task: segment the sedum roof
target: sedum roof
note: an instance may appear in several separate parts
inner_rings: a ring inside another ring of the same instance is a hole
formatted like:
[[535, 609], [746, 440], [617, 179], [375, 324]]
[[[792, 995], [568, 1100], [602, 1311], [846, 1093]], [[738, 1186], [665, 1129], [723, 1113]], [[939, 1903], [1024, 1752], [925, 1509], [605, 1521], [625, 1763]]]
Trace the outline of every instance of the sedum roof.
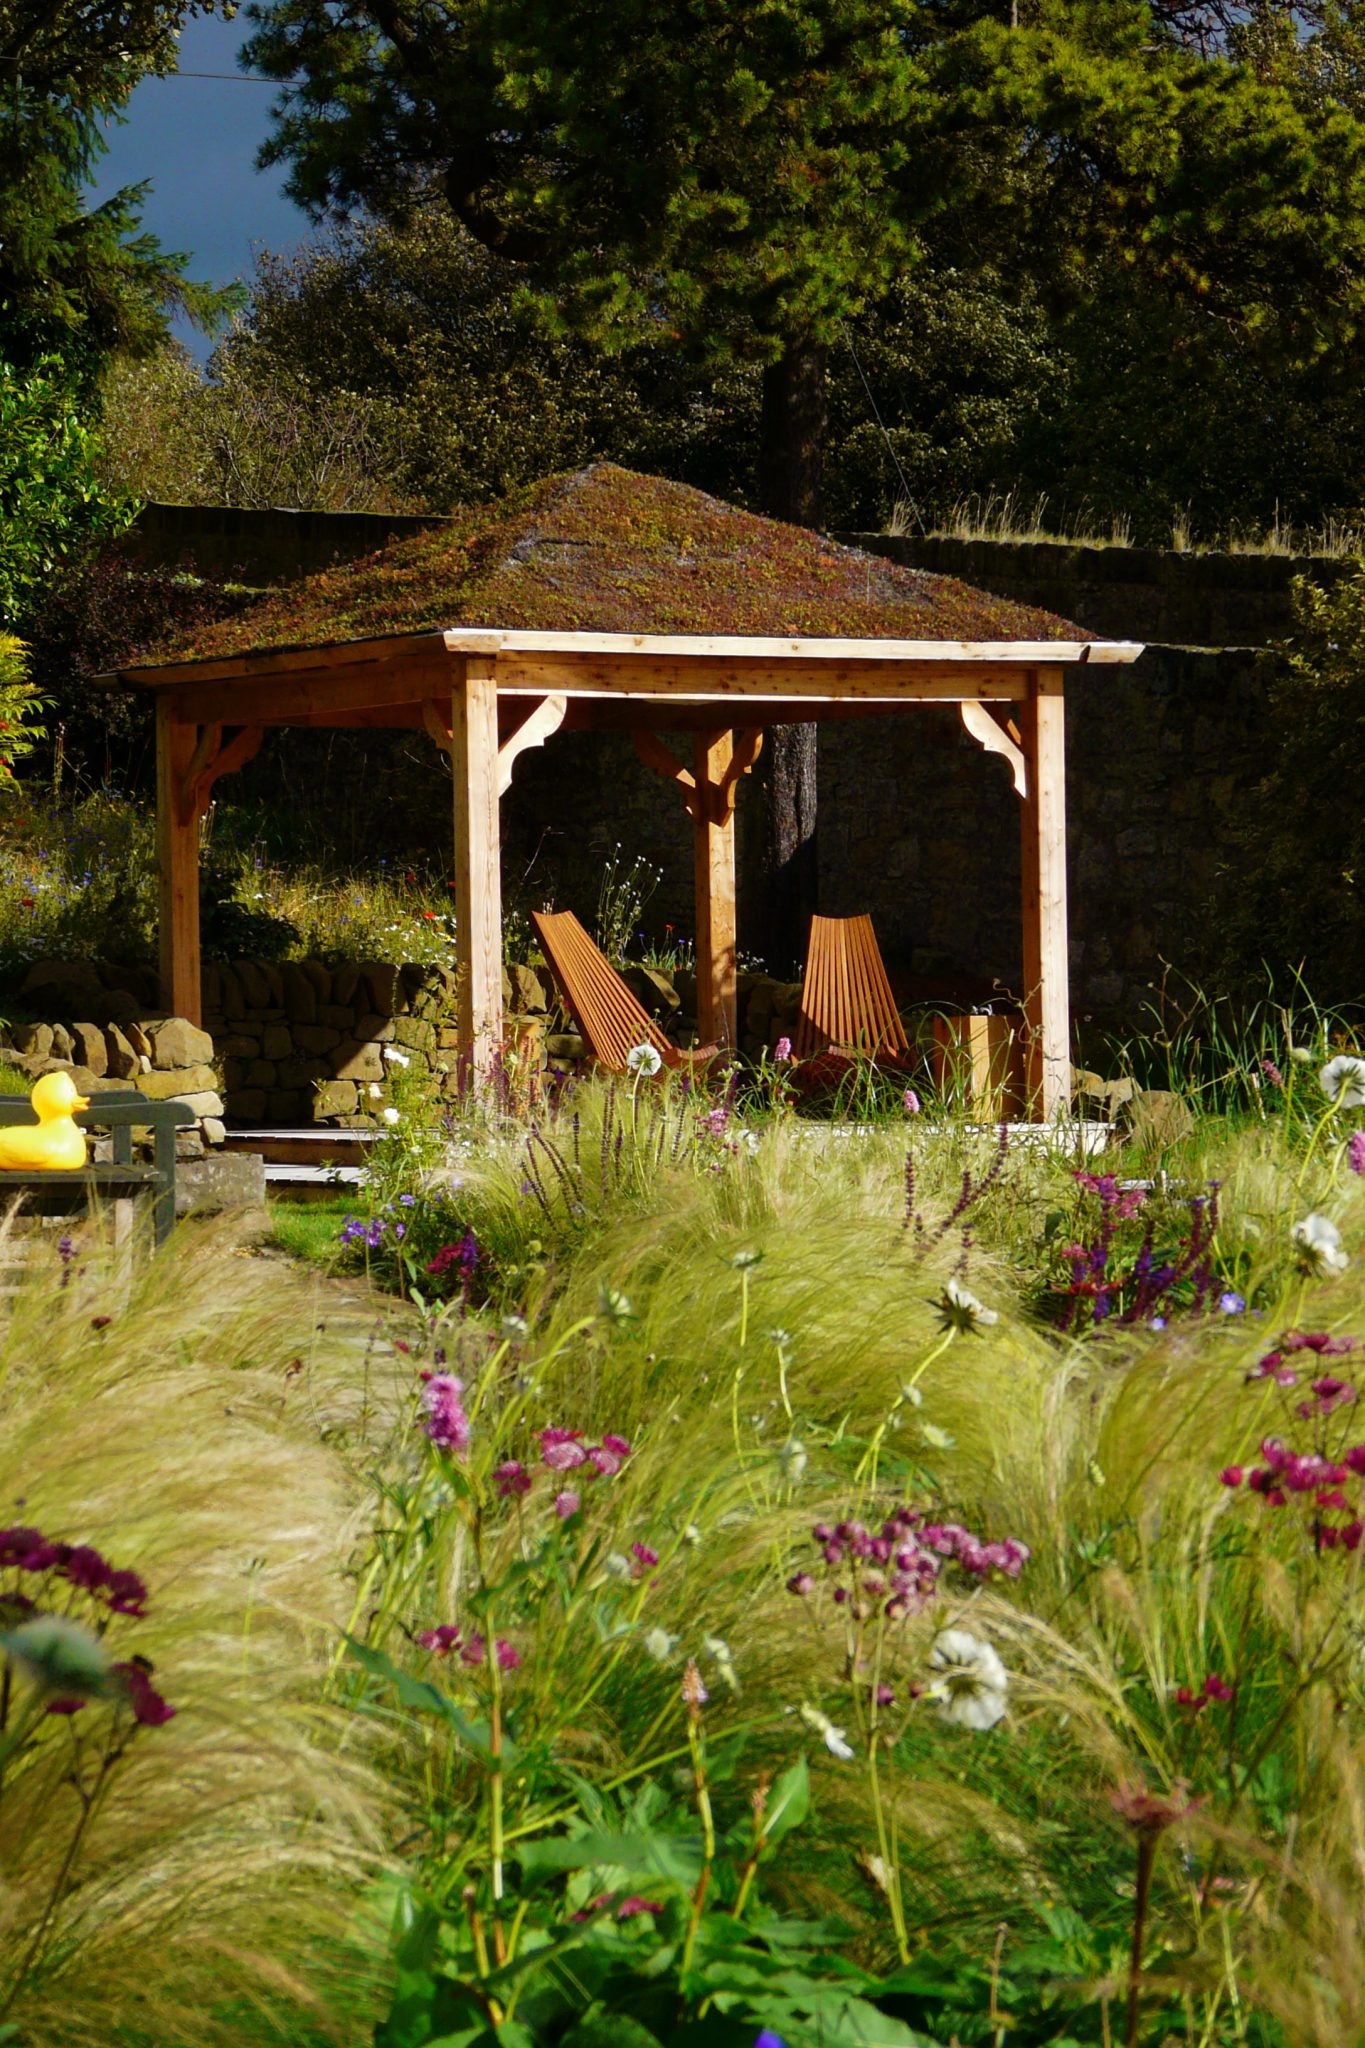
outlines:
[[538, 482], [491, 505], [461, 508], [439, 526], [352, 562], [331, 567], [156, 650], [151, 662], [219, 659], [269, 648], [305, 647], [465, 625], [520, 630], [841, 637], [985, 642], [1093, 639], [1087, 631], [1051, 613], [982, 592], [955, 579], [904, 567], [802, 529], [748, 513], [691, 487], [600, 463]]

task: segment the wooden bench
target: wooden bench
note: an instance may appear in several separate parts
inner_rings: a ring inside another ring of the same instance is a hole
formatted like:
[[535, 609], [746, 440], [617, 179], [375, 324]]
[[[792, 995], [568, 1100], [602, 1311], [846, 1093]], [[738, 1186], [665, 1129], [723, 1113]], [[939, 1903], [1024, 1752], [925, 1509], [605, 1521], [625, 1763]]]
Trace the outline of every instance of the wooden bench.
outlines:
[[[89, 1163], [83, 1171], [0, 1170], [0, 1198], [8, 1191], [38, 1192], [40, 1208], [74, 1206], [72, 1199], [88, 1204], [99, 1197], [120, 1203], [149, 1192], [152, 1196], [156, 1244], [162, 1246], [174, 1225], [176, 1209], [176, 1130], [198, 1122], [195, 1112], [183, 1101], [155, 1101], [134, 1090], [112, 1090], [92, 1096], [90, 1108], [76, 1113], [75, 1121], [86, 1131], [110, 1130], [114, 1159], [108, 1163]], [[27, 1096], [0, 1096], [0, 1126], [37, 1125]], [[133, 1128], [149, 1127], [153, 1135], [153, 1163], [140, 1164], [133, 1161]]]

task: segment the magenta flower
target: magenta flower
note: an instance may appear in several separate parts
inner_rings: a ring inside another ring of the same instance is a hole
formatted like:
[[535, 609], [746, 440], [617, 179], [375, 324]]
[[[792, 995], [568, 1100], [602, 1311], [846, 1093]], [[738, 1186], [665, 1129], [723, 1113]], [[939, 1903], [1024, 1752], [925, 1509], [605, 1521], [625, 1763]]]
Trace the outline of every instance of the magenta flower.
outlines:
[[423, 1393], [423, 1402], [427, 1412], [426, 1435], [436, 1447], [453, 1451], [461, 1457], [466, 1455], [470, 1439], [470, 1424], [462, 1404], [463, 1382], [452, 1375], [440, 1373], [428, 1377]]
[[1229, 1488], [1236, 1488], [1241, 1486], [1244, 1476], [1243, 1467], [1234, 1465], [1225, 1468], [1219, 1473], [1220, 1483]]
[[1281, 1071], [1275, 1063], [1267, 1058], [1260, 1061], [1261, 1071], [1272, 1084], [1282, 1088], [1284, 1084]]
[[446, 1624], [418, 1633], [416, 1639], [419, 1646], [444, 1657], [462, 1644], [462, 1633], [458, 1626]]
[[577, 1512], [581, 1503], [581, 1496], [577, 1491], [565, 1490], [555, 1495], [554, 1506], [556, 1515], [562, 1520], [567, 1520]]
[[575, 1469], [587, 1462], [588, 1454], [581, 1442], [582, 1432], [558, 1427], [548, 1427], [541, 1432], [540, 1439], [542, 1462], [553, 1471], [566, 1471]]
[[1348, 1164], [1351, 1171], [1358, 1175], [1365, 1175], [1365, 1131], [1355, 1131], [1349, 1140], [1346, 1148]]
[[903, 1100], [903, 1105], [905, 1113], [912, 1116], [920, 1113], [922, 1105], [917, 1092], [912, 1088], [908, 1088], [904, 1091]]
[[162, 1726], [175, 1716], [177, 1710], [168, 1704], [151, 1683], [151, 1667], [144, 1659], [135, 1658], [129, 1662], [115, 1664], [113, 1669], [123, 1682], [128, 1703], [137, 1722], [145, 1726]]
[[638, 1578], [658, 1566], [659, 1560], [658, 1554], [653, 1549], [641, 1542], [636, 1542], [631, 1545], [631, 1554], [634, 1560], [632, 1567], [632, 1576]]
[[777, 1039], [774, 1049], [773, 1055], [775, 1063], [785, 1063], [790, 1061], [792, 1057], [792, 1042], [789, 1036], [783, 1035]]
[[[487, 1652], [487, 1640], [482, 1634], [474, 1632], [462, 1648], [460, 1653], [462, 1662], [469, 1666], [479, 1666], [485, 1664]], [[495, 1654], [498, 1668], [503, 1671], [511, 1671], [520, 1667], [522, 1660], [520, 1654], [511, 1642], [498, 1637], [495, 1641]]]
[[495, 1469], [493, 1477], [498, 1494], [504, 1498], [522, 1496], [530, 1492], [533, 1484], [532, 1477], [523, 1464], [515, 1460], [508, 1460]]

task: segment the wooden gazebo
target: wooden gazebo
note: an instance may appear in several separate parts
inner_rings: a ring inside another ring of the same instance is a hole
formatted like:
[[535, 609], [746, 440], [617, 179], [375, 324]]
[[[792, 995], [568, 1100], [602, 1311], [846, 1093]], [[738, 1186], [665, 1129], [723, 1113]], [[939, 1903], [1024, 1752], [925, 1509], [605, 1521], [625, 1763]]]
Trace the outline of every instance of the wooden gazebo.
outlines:
[[[568, 731], [628, 731], [646, 765], [676, 784], [693, 826], [699, 1033], [708, 1041], [736, 1043], [735, 793], [771, 725], [882, 716], [925, 705], [955, 705], [971, 737], [1007, 761], [1020, 802], [1024, 995], [1030, 1102], [1046, 1118], [1065, 1106], [1069, 1086], [1064, 681], [1068, 666], [1133, 661], [1140, 646], [1092, 639], [1064, 622], [740, 513], [694, 491], [599, 465], [495, 511], [325, 575], [212, 628], [180, 658], [121, 671], [119, 680], [156, 696], [163, 1001], [174, 1014], [200, 1018], [198, 826], [217, 779], [250, 760], [270, 726], [423, 727], [449, 756], [453, 780], [455, 917], [460, 949], [460, 1038], [477, 1069], [486, 1066], [503, 1036], [499, 803], [520, 754]], [[921, 629], [941, 621], [1006, 629], [936, 638]], [[770, 632], [671, 631], [716, 620]], [[903, 622], [921, 631], [894, 638], [885, 629]], [[621, 630], [623, 610], [642, 630]]]

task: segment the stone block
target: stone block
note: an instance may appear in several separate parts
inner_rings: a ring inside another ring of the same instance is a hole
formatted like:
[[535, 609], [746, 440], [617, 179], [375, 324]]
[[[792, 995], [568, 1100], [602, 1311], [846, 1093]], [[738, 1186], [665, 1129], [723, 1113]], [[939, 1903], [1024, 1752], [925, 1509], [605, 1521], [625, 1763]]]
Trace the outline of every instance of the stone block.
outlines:
[[406, 1000], [402, 991], [399, 971], [393, 963], [377, 962], [364, 962], [361, 969], [370, 993], [371, 1006], [387, 1017], [406, 1007]]
[[361, 1043], [351, 1040], [342, 1042], [332, 1055], [329, 1063], [333, 1074], [337, 1078], [361, 1082], [381, 1082], [385, 1073], [381, 1045], [374, 1042]]
[[177, 1174], [177, 1214], [210, 1213], [226, 1210], [264, 1208], [266, 1200], [264, 1160], [261, 1154], [233, 1152], [204, 1157]]
[[152, 1100], [163, 1100], [211, 1092], [216, 1095], [218, 1080], [214, 1068], [205, 1064], [197, 1064], [177, 1069], [164, 1070], [156, 1069], [141, 1076], [138, 1085], [142, 1092]]
[[201, 969], [201, 1011], [205, 1013], [219, 1012], [222, 1006], [222, 972], [217, 963], [204, 962]]
[[223, 1145], [226, 1137], [226, 1127], [221, 1116], [204, 1116], [201, 1120], [201, 1133], [207, 1146]]
[[279, 1062], [278, 1077], [280, 1086], [303, 1090], [310, 1089], [317, 1080], [328, 1078], [330, 1074], [330, 1065], [323, 1056], [309, 1055], [293, 1057]]
[[116, 989], [105, 993], [100, 1006], [100, 1021], [106, 1024], [114, 1024], [124, 1028], [141, 1017], [147, 1006], [134, 991], [123, 989]]
[[243, 1059], [261, 1056], [262, 1044], [259, 1036], [234, 1031], [226, 1034], [216, 1041], [217, 1052], [226, 1059]]
[[319, 1006], [319, 1025], [333, 1028], [354, 1036], [357, 1017], [354, 1006], [334, 1002]]
[[49, 1052], [50, 1057], [58, 1062], [68, 1063], [74, 1061], [75, 1047], [73, 1036], [64, 1024], [58, 1023], [52, 1026], [52, 1040]]
[[110, 1023], [104, 1034], [106, 1049], [106, 1072], [109, 1077], [117, 1079], [132, 1079], [140, 1073], [140, 1060], [124, 1031], [116, 1024]]
[[324, 962], [317, 960], [305, 960], [297, 964], [303, 974], [307, 976], [312, 985], [320, 1005], [329, 1001], [332, 987], [332, 971]]
[[10, 1042], [16, 1052], [40, 1058], [50, 1057], [53, 1041], [53, 1028], [47, 1023], [31, 1023], [15, 1026], [11, 1034]]
[[272, 1023], [265, 1026], [262, 1033], [261, 1051], [265, 1058], [275, 1060], [288, 1059], [294, 1051], [294, 1039], [288, 1025], [283, 1023]]
[[184, 1102], [200, 1118], [218, 1118], [222, 1116], [224, 1107], [223, 1098], [215, 1091], [204, 1091], [176, 1098]]
[[[261, 964], [240, 959], [232, 964], [233, 971], [239, 984], [244, 1002], [248, 1009], [257, 1010], [270, 1007], [275, 999], [275, 994]], [[233, 1014], [230, 1006], [225, 1002], [229, 1015]]]
[[275, 1061], [260, 1059], [249, 1062], [242, 1077], [243, 1085], [249, 1088], [274, 1088], [278, 1081], [278, 1070]]
[[210, 1063], [214, 1057], [213, 1041], [207, 1033], [184, 1018], [177, 1017], [150, 1023], [144, 1027], [152, 1042], [152, 1058], [155, 1069], [166, 1071]]
[[107, 1074], [108, 1068], [108, 1053], [103, 1030], [94, 1024], [86, 1022], [72, 1022], [71, 1030], [77, 1062], [97, 1076]]
[[122, 1027], [130, 1045], [140, 1061], [144, 1059], [150, 1061], [152, 1053], [152, 1043], [140, 1020], [134, 1019], [123, 1023]]
[[177, 1161], [197, 1160], [203, 1157], [205, 1148], [202, 1136], [198, 1127], [179, 1129], [176, 1134], [175, 1145]]
[[298, 962], [284, 962], [281, 967], [283, 1002], [287, 1018], [293, 1024], [311, 1024], [316, 1022], [319, 1004], [317, 990]]
[[361, 980], [361, 971], [357, 966], [348, 963], [334, 970], [332, 981], [332, 1003], [340, 1006], [353, 1005]]
[[460, 1034], [458, 1028], [453, 1025], [444, 1025], [438, 1029], [437, 1039], [438, 1049], [445, 1051], [453, 1051], [458, 1050], [460, 1043]]
[[221, 997], [221, 1007], [225, 1017], [231, 1020], [239, 1020], [244, 1016], [246, 1008], [245, 996], [240, 979], [234, 967], [229, 964], [222, 964], [219, 968]]
[[505, 978], [510, 987], [509, 1008], [520, 1014], [527, 1015], [546, 1012], [548, 1005], [548, 997], [544, 981], [534, 968], [515, 963], [505, 969]]
[[254, 1125], [261, 1123], [266, 1114], [267, 1096], [265, 1090], [250, 1088], [232, 1089], [227, 1104], [227, 1109], [235, 1123]]
[[294, 1029], [294, 1041], [301, 1051], [320, 1054], [332, 1051], [341, 1043], [342, 1033], [337, 1029], [320, 1024], [299, 1024]]
[[276, 1126], [289, 1126], [311, 1121], [311, 1101], [310, 1094], [292, 1090], [276, 1090], [267, 1095], [265, 1121]]
[[333, 1116], [352, 1115], [356, 1113], [358, 1105], [358, 1091], [355, 1083], [348, 1080], [333, 1079], [320, 1082], [315, 1091], [313, 1103], [313, 1120], [320, 1120]]
[[391, 1016], [377, 1014], [371, 1009], [356, 1016], [350, 1028], [350, 1035], [360, 1040], [384, 1041], [392, 1038], [394, 1034], [394, 1024]]
[[631, 965], [622, 970], [621, 978], [651, 1017], [666, 1021], [679, 1007], [679, 998], [670, 978], [657, 970], [641, 965]]
[[432, 1024], [423, 1019], [407, 1015], [401, 1015], [394, 1020], [392, 1031], [393, 1043], [428, 1054], [436, 1048], [436, 1032]]

